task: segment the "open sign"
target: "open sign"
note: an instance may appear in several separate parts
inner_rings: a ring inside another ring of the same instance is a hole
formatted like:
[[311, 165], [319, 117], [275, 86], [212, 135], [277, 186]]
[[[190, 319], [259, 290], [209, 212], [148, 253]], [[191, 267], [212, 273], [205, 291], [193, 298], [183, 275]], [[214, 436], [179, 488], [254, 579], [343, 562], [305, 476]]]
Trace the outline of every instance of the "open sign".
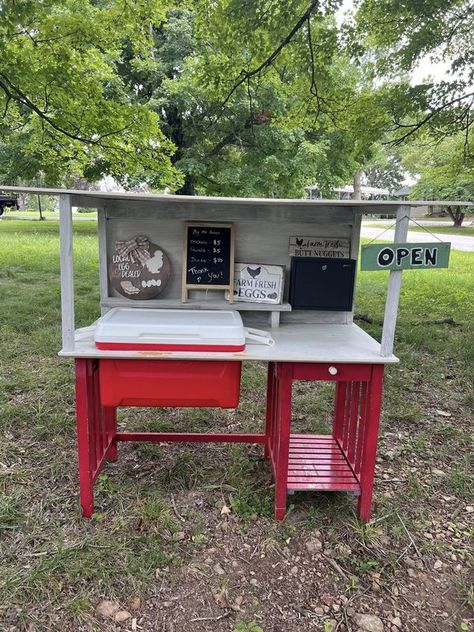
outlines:
[[393, 270], [416, 269], [439, 268], [448, 268], [450, 249], [451, 244], [447, 242], [439, 242], [437, 243], [407, 243], [371, 244], [366, 246], [362, 246], [361, 253], [361, 270]]

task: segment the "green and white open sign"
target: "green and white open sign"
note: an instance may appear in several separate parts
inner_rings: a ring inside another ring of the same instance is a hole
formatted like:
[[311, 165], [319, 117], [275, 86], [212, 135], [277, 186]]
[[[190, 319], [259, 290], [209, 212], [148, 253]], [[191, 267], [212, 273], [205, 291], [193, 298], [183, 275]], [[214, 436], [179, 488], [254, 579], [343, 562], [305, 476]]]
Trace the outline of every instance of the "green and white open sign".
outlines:
[[361, 253], [361, 270], [366, 270], [370, 271], [379, 270], [398, 270], [415, 269], [438, 268], [448, 268], [450, 249], [451, 244], [448, 242], [439, 242], [437, 243], [394, 243], [372, 244], [362, 246]]

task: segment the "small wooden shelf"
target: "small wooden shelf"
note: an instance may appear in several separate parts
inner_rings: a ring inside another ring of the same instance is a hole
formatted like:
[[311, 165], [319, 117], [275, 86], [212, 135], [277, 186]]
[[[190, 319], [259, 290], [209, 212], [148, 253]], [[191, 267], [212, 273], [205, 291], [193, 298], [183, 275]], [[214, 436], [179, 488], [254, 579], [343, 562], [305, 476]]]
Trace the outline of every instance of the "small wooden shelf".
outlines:
[[187, 302], [183, 304], [179, 299], [173, 298], [156, 299], [146, 300], [138, 300], [128, 299], [124, 297], [109, 297], [101, 300], [101, 305], [106, 308], [121, 307], [134, 307], [160, 309], [193, 309], [203, 310], [207, 309], [218, 310], [252, 311], [275, 312], [288, 312], [292, 309], [290, 303], [274, 304], [251, 303], [237, 302], [231, 304], [227, 301], [223, 299], [219, 300], [214, 298], [207, 300], [200, 298], [189, 298]]
[[290, 439], [287, 486], [289, 491], [349, 491], [360, 493], [360, 484], [345, 456], [335, 439], [329, 435], [319, 435], [291, 434]]

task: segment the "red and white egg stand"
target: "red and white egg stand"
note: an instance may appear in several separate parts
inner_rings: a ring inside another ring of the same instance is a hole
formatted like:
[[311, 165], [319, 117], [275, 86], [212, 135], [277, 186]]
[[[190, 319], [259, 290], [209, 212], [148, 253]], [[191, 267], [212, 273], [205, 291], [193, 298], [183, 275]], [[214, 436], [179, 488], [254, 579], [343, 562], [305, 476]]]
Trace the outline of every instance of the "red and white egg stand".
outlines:
[[[80, 499], [83, 516], [90, 517], [94, 510], [92, 485], [108, 461], [118, 460], [117, 444], [126, 441], [174, 442], [241, 442], [262, 444], [275, 479], [275, 518], [284, 519], [288, 492], [347, 491], [358, 497], [358, 516], [367, 522], [371, 515], [372, 494], [381, 405], [384, 365], [398, 362], [392, 351], [402, 272], [390, 272], [381, 345], [353, 322], [353, 311], [293, 311], [287, 301], [275, 306], [237, 302], [230, 306], [223, 295], [195, 293], [186, 304], [181, 303], [181, 276], [184, 224], [189, 221], [233, 223], [235, 234], [235, 260], [290, 266], [289, 239], [297, 235], [326, 236], [349, 240], [351, 259], [358, 258], [362, 214], [381, 213], [397, 217], [395, 242], [405, 242], [411, 206], [424, 203], [341, 200], [286, 200], [190, 197], [3, 187], [12, 191], [59, 196], [61, 255], [62, 356], [75, 360]], [[106, 314], [114, 308], [167, 310], [239, 310], [246, 325], [269, 327], [274, 343], [271, 347], [249, 340], [243, 349], [186, 348], [178, 346], [164, 349], [96, 346], [94, 339], [97, 324], [76, 332], [74, 314], [72, 207], [94, 207], [98, 209], [101, 314]], [[230, 434], [170, 432], [130, 432], [117, 430], [116, 413], [119, 406], [205, 406], [232, 407], [237, 404], [242, 362], [265, 362], [268, 367], [267, 405], [261, 433]], [[108, 278], [108, 256], [113, 244], [141, 232], [165, 249], [172, 264], [166, 295], [149, 300], [132, 300], [115, 291]], [[335, 381], [334, 415], [331, 435], [292, 433], [292, 385], [296, 381]]]

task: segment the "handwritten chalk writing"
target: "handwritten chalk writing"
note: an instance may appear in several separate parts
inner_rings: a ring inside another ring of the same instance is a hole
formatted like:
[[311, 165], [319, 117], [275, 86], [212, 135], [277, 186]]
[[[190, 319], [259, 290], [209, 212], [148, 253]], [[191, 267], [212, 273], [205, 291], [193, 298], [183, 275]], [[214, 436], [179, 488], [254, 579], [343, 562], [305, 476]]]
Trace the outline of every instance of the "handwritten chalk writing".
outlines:
[[186, 255], [185, 260], [185, 273], [186, 285], [228, 285], [230, 280], [231, 263], [230, 262], [231, 252], [232, 230], [230, 226], [198, 226], [188, 225], [185, 242]]

